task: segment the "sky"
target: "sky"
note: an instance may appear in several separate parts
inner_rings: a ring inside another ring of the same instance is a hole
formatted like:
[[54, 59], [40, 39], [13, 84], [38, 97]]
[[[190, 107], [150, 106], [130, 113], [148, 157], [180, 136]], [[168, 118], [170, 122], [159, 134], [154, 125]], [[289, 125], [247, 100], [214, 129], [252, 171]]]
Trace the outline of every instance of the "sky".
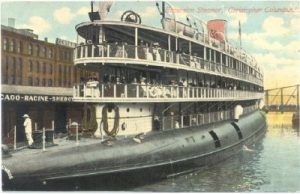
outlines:
[[[207, 21], [213, 19], [223, 19], [227, 20], [227, 36], [229, 44], [239, 46], [239, 20], [241, 24], [242, 38], [242, 46], [245, 51], [256, 59], [264, 71], [266, 89], [300, 84], [300, 1], [168, 1], [177, 11], [176, 16], [178, 20], [186, 22], [186, 15], [194, 15], [203, 21]], [[15, 28], [31, 28], [39, 35], [39, 39], [44, 39], [46, 36], [50, 42], [54, 42], [57, 37], [75, 42], [76, 38], [76, 34], [75, 25], [89, 20], [88, 13], [90, 10], [90, 1], [78, 1], [74, 2], [68, 1], [1, 1], [1, 25], [7, 25], [8, 18], [16, 18]], [[161, 28], [160, 16], [154, 1], [143, 1], [115, 1], [106, 19], [109, 20], [120, 20], [122, 13], [128, 10], [133, 10], [141, 16], [143, 24]]]

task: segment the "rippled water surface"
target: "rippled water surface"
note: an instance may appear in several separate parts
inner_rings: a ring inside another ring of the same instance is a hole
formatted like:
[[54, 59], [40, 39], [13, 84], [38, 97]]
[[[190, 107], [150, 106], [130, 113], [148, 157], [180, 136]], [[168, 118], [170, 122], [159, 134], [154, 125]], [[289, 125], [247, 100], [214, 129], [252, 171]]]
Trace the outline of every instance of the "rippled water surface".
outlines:
[[257, 192], [300, 192], [300, 136], [299, 129], [292, 129], [291, 124], [292, 113], [270, 113], [267, 115], [269, 126], [265, 137], [259, 142], [238, 154], [234, 157], [216, 165], [190, 174], [168, 179], [154, 184], [142, 186], [132, 190], [135, 191], [149, 191], [172, 192], [176, 191], [181, 192], [232, 192], [236, 191], [241, 192], [248, 192], [252, 191]]

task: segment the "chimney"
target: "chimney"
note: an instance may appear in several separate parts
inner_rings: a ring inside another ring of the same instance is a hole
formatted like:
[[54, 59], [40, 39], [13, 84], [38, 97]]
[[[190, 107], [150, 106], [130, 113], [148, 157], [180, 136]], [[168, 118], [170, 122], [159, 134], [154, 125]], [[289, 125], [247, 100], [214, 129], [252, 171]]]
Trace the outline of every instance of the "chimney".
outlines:
[[14, 28], [15, 28], [15, 18], [8, 18], [8, 26]]

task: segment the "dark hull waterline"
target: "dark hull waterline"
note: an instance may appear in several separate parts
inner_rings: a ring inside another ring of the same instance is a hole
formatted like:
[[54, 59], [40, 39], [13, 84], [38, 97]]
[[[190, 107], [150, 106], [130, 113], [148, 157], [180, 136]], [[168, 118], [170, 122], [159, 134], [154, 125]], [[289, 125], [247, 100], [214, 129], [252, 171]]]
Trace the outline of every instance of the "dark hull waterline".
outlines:
[[[23, 184], [26, 182], [39, 181], [37, 182], [63, 180], [91, 176], [97, 176], [97, 180], [103, 178], [103, 180], [129, 178], [133, 181], [134, 179], [138, 180], [142, 177], [150, 179], [162, 178], [182, 172], [187, 172], [192, 169], [210, 165], [226, 159], [240, 151], [244, 145], [250, 145], [262, 138], [266, 130], [266, 120], [264, 115], [258, 111], [244, 116], [237, 122], [224, 122], [205, 126], [148, 133], [139, 145], [130, 138], [122, 140], [114, 141], [112, 146], [108, 146], [100, 143], [76, 146], [64, 149], [59, 149], [54, 147], [43, 153], [16, 155], [13, 154], [10, 158], [3, 159], [2, 168], [5, 168], [4, 175], [4, 183]], [[211, 130], [217, 135], [217, 140], [213, 138]], [[8, 180], [7, 173], [11, 173], [12, 179]]]

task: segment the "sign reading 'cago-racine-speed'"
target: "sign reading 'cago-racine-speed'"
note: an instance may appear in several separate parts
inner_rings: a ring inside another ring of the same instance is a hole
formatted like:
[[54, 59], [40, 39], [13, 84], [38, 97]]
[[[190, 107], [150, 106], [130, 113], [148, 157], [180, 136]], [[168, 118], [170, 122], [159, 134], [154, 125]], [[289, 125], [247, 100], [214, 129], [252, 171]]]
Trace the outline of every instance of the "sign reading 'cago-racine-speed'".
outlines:
[[15, 101], [26, 102], [72, 102], [72, 97], [70, 96], [61, 96], [43, 95], [35, 95], [17, 94], [1, 94], [1, 101], [12, 101], [17, 102]]

